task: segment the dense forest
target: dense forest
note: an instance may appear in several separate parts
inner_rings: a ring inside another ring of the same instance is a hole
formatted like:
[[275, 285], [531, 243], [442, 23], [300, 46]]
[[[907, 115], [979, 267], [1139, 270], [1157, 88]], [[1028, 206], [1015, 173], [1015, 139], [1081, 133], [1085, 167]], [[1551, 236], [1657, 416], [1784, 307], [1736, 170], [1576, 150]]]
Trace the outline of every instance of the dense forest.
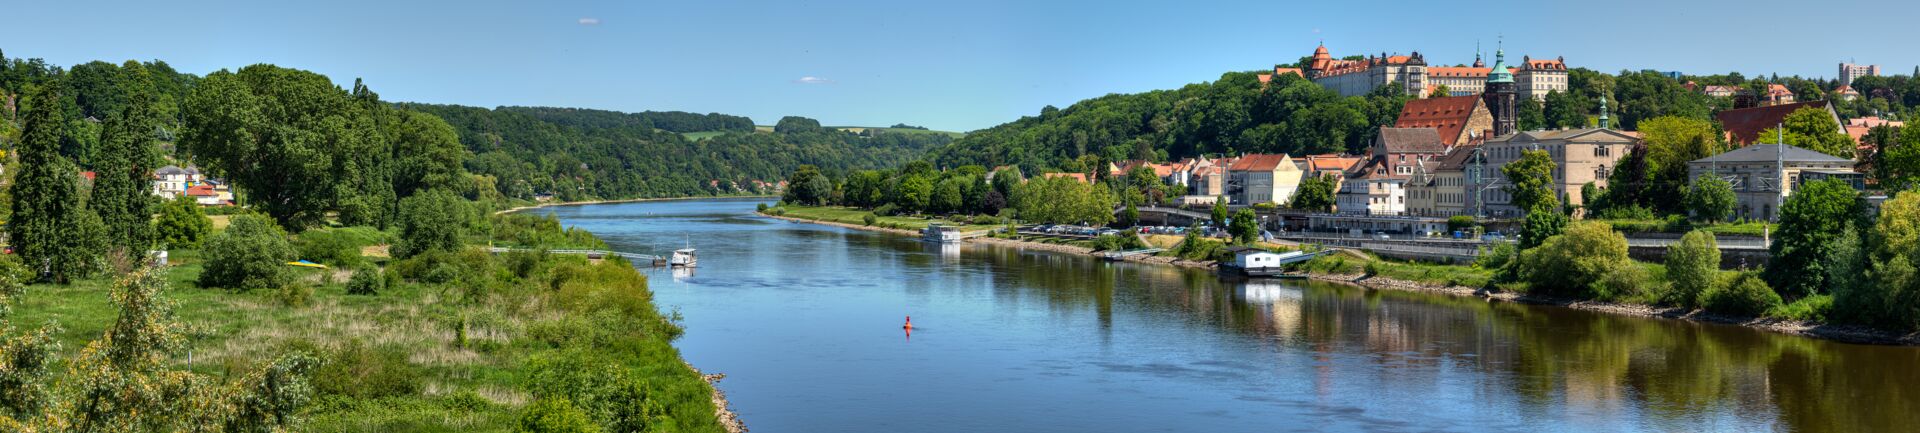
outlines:
[[[659, 127], [658, 118], [600, 110], [510, 107], [494, 109], [448, 105], [398, 104], [404, 109], [434, 114], [454, 126], [471, 157], [465, 162], [469, 172], [492, 177], [501, 195], [528, 200], [538, 194], [550, 193], [564, 200], [691, 196], [771, 192], [770, 188], [755, 187], [754, 181], [777, 183], [795, 166], [814, 165], [833, 172], [894, 166], [920, 157], [927, 151], [953, 140], [942, 134], [879, 134], [867, 136], [820, 127], [808, 118], [811, 128], [776, 128], [774, 133], [757, 133], [743, 117], [708, 115], [704, 121], [730, 132], [695, 142], [674, 131]], [[688, 119], [683, 125], [698, 124]]]
[[[1383, 91], [1364, 96], [1342, 97], [1297, 75], [1282, 75], [1263, 85], [1253, 72], [1229, 72], [1215, 81], [1135, 94], [1113, 94], [1080, 101], [1064, 109], [1047, 106], [1039, 114], [973, 132], [928, 156], [940, 167], [1017, 165], [1029, 173], [1054, 170], [1082, 171], [1091, 158], [1108, 161], [1131, 159], [1168, 160], [1203, 154], [1231, 154], [1261, 152], [1307, 154], [1361, 151], [1372, 139], [1378, 127], [1394, 123], [1407, 97]], [[1568, 72], [1569, 91], [1552, 93], [1542, 103], [1523, 99], [1517, 108], [1519, 128], [1531, 129], [1590, 126], [1599, 113], [1601, 99], [1605, 99], [1616, 129], [1638, 130], [1639, 122], [1667, 115], [1713, 122], [1713, 113], [1733, 107], [1731, 99], [1711, 97], [1688, 89], [1686, 85], [1737, 85], [1748, 91], [1764, 91], [1769, 84], [1781, 84], [1795, 92], [1799, 100], [1825, 99], [1840, 85], [1831, 80], [1794, 77], [1748, 78], [1737, 73], [1675, 77], [1651, 71], [1622, 71], [1614, 75], [1576, 67]], [[1855, 100], [1834, 100], [1836, 110], [1846, 119], [1876, 115], [1902, 119], [1912, 117], [1920, 106], [1920, 81], [1909, 75], [1863, 77], [1851, 85], [1864, 96]]]

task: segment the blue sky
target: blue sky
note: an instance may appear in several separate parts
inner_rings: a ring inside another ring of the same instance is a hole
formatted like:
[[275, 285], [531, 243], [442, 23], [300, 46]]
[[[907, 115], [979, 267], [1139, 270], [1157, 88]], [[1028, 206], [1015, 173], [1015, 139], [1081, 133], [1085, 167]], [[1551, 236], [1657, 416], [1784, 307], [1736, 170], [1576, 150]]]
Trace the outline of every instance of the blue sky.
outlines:
[[1920, 39], [1895, 21], [1920, 15], [1920, 2], [1839, 0], [1822, 2], [1676, 1], [1557, 2], [1201, 1], [1170, 2], [1036, 1], [474, 1], [349, 0], [332, 2], [223, 1], [25, 1], [0, 7], [0, 47], [9, 57], [40, 57], [64, 66], [94, 60], [160, 59], [193, 74], [265, 62], [321, 72], [344, 84], [360, 76], [387, 100], [486, 106], [513, 105], [570, 106], [628, 111], [676, 110], [746, 115], [765, 125], [784, 115], [804, 115], [831, 125], [913, 124], [948, 130], [975, 130], [1103, 94], [1163, 89], [1215, 79], [1224, 71], [1261, 69], [1305, 55], [1322, 39], [1335, 55], [1421, 50], [1431, 62], [1470, 63], [1478, 40], [1489, 51], [1503, 35], [1508, 53], [1566, 57], [1571, 65], [1611, 71], [1648, 68], [1696, 73], [1740, 72], [1832, 77], [1839, 62], [1853, 59], [1905, 74], [1920, 60]]

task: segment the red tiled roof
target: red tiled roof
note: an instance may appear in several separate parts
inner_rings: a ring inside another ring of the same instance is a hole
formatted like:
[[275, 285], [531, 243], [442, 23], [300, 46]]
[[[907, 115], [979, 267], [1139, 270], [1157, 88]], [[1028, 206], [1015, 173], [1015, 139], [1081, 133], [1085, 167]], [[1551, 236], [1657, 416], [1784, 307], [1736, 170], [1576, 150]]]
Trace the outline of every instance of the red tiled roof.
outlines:
[[1567, 69], [1565, 63], [1559, 60], [1551, 60], [1541, 59], [1539, 60], [1529, 59], [1524, 62], [1528, 69], [1537, 70], [1563, 70]]
[[1243, 156], [1231, 164], [1228, 168], [1231, 171], [1274, 171], [1289, 158], [1284, 154], [1249, 154]]
[[92, 171], [84, 171], [79, 174], [85, 179], [90, 181], [96, 179], [96, 173]]
[[1277, 76], [1290, 73], [1296, 75], [1304, 77], [1303, 71], [1299, 68], [1289, 68], [1275, 67], [1274, 72], [1270, 74], [1260, 74], [1256, 76], [1260, 83], [1267, 83]]
[[184, 193], [185, 195], [195, 197], [207, 197], [216, 196], [217, 192], [212, 187], [203, 185], [201, 186], [196, 186], [188, 188]]
[[1317, 155], [1307, 157], [1309, 170], [1316, 172], [1327, 171], [1345, 171], [1359, 163], [1362, 159], [1355, 157], [1342, 157], [1335, 155]]
[[1435, 128], [1442, 140], [1448, 144], [1461, 144], [1453, 142], [1459, 137], [1478, 107], [1483, 103], [1479, 96], [1457, 96], [1408, 100], [1394, 126], [1404, 128]]
[[1428, 67], [1426, 70], [1429, 77], [1484, 77], [1489, 74], [1492, 68], [1458, 67]]
[[1759, 134], [1766, 129], [1776, 127], [1791, 113], [1802, 108], [1818, 108], [1832, 111], [1827, 101], [1810, 101], [1805, 102], [1738, 109], [1725, 110], [1715, 114], [1734, 144], [1744, 145], [1756, 143], [1760, 139]]
[[1384, 149], [1385, 153], [1393, 154], [1404, 153], [1444, 153], [1449, 144], [1442, 141], [1435, 128], [1421, 127], [1404, 128], [1381, 126], [1379, 130], [1378, 141]]

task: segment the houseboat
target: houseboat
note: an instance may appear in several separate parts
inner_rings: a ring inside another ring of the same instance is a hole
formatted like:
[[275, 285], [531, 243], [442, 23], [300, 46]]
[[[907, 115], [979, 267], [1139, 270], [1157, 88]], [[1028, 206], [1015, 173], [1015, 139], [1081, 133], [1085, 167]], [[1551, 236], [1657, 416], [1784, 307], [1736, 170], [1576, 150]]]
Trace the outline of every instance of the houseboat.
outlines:
[[958, 243], [963, 239], [962, 232], [956, 227], [947, 226], [937, 223], [933, 223], [923, 230], [923, 240], [927, 242], [940, 243]]
[[674, 251], [669, 260], [669, 266], [679, 268], [692, 268], [697, 266], [697, 259], [694, 248], [682, 248]]
[[1291, 251], [1283, 253], [1275, 253], [1263, 249], [1247, 247], [1235, 247], [1228, 250], [1235, 255], [1232, 262], [1222, 264], [1221, 269], [1226, 271], [1235, 272], [1248, 277], [1285, 277], [1284, 265], [1305, 260], [1309, 254], [1299, 251]]

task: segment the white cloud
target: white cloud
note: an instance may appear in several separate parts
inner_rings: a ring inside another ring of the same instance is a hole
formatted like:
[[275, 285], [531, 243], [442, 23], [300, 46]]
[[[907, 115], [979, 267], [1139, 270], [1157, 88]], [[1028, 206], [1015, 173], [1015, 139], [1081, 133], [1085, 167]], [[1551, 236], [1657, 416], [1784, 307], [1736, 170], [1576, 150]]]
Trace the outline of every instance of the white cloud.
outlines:
[[585, 26], [596, 26], [601, 24], [601, 20], [597, 18], [587, 17], [578, 19], [578, 24]]
[[819, 77], [811, 76], [806, 76], [793, 80], [793, 83], [800, 84], [831, 84], [835, 81]]

